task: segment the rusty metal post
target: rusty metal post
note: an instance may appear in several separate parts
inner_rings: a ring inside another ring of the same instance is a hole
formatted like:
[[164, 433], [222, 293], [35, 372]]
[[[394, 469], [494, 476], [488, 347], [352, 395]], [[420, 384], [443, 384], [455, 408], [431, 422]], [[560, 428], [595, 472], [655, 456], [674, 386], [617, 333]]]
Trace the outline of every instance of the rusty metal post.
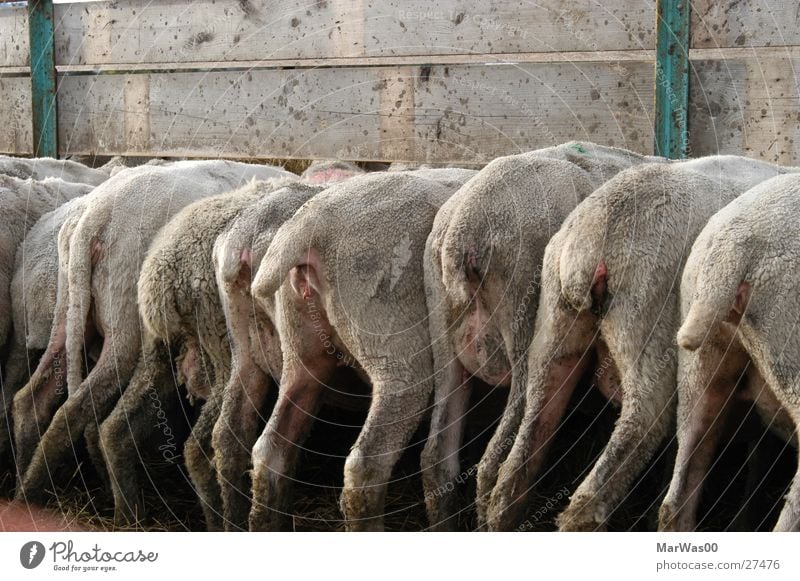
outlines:
[[689, 54], [690, 32], [690, 0], [657, 0], [656, 47], [655, 127], [655, 153], [669, 158], [686, 158], [688, 149]]
[[54, 12], [52, 0], [29, 0], [28, 5], [32, 102], [33, 143], [35, 157], [58, 157], [57, 141], [58, 137], [57, 121], [56, 78], [54, 46]]

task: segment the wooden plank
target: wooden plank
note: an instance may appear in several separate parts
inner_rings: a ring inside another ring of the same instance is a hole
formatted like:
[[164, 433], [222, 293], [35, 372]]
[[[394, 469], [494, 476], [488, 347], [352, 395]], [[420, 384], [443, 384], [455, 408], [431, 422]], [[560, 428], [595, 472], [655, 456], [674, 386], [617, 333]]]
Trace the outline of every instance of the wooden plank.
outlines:
[[691, 46], [698, 48], [767, 46], [800, 45], [800, 4], [795, 0], [692, 0], [692, 37]]
[[487, 162], [496, 157], [549, 146], [574, 139], [586, 140], [623, 147], [645, 153], [652, 153], [653, 85], [654, 72], [652, 62], [603, 64], [597, 63], [561, 65], [551, 64], [516, 66], [433, 67], [428, 74], [423, 68], [419, 75], [415, 95], [416, 123], [415, 160], [432, 162], [447, 161]]
[[507, 53], [649, 49], [654, 48], [654, 0], [632, 3], [628, 0], [592, 0], [582, 3], [559, 0], [505, 0], [489, 3], [482, 0], [448, 0], [431, 3], [427, 0], [279, 0], [168, 0], [144, 3], [139, 0], [118, 0], [80, 4], [62, 4], [57, 7], [57, 60], [60, 65], [274, 60]]
[[31, 92], [30, 77], [0, 77], [0, 125], [3, 129], [0, 133], [0, 153], [19, 155], [28, 155], [32, 153], [31, 98]]
[[738, 154], [784, 164], [800, 165], [800, 119], [798, 82], [796, 71], [800, 70], [800, 58], [788, 59], [766, 59], [754, 57], [734, 60], [693, 62], [690, 102], [690, 144], [692, 156], [720, 153]]
[[[314, 158], [336, 157], [362, 160], [487, 161], [497, 156], [547, 146], [571, 139], [585, 139], [650, 153], [652, 146], [653, 65], [648, 62], [630, 63], [535, 64], [486, 66], [474, 65], [419, 67], [369, 67], [231, 72], [80, 76], [62, 77], [59, 89], [60, 135], [61, 153], [189, 156], [193, 157]], [[145, 128], [150, 134], [142, 136], [138, 128]]]
[[27, 24], [28, 20], [26, 6], [12, 5], [14, 6], [0, 6], [0, 67], [20, 67], [29, 65], [29, 45]]

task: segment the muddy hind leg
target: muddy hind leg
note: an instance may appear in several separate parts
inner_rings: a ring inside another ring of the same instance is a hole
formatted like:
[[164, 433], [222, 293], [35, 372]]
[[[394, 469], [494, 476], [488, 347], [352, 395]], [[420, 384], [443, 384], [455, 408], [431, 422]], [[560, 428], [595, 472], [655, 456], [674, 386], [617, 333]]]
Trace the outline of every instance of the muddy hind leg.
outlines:
[[250, 530], [291, 530], [292, 520], [290, 515], [291, 497], [291, 481], [302, 445], [309, 433], [321, 404], [324, 387], [319, 380], [331, 376], [334, 369], [312, 370], [299, 365], [284, 368], [279, 395], [271, 416], [262, 434], [254, 445], [252, 453], [253, 471], [253, 504], [249, 519]]
[[[249, 472], [252, 450], [258, 435], [261, 415], [269, 390], [273, 388], [275, 381], [256, 363], [251, 349], [270, 349], [269, 343], [278, 341], [271, 323], [254, 317], [254, 308], [249, 293], [242, 291], [250, 283], [250, 268], [244, 268], [231, 291], [222, 295], [232, 348], [232, 366], [229, 380], [223, 391], [221, 413], [213, 431], [212, 440], [222, 498], [226, 530], [247, 530], [251, 503], [251, 481]], [[251, 331], [258, 334], [261, 342], [257, 343], [251, 336]]]
[[[387, 369], [365, 364], [365, 370], [371, 379], [373, 387], [373, 397], [367, 418], [358, 438], [345, 463], [344, 484], [340, 502], [348, 531], [378, 531], [384, 529], [384, 504], [393, 469], [415, 432], [426, 410], [433, 387], [430, 361], [423, 361], [427, 354], [423, 348], [415, 348], [415, 342], [405, 346], [409, 355], [404, 357], [401, 348], [385, 349], [385, 353], [393, 353], [396, 361]], [[376, 361], [367, 357], [361, 357], [365, 361]]]
[[251, 460], [252, 449], [258, 436], [259, 417], [269, 390], [273, 383], [271, 378], [253, 363], [247, 367], [247, 371], [243, 373], [238, 366], [234, 367], [231, 380], [224, 392], [220, 416], [214, 428], [212, 439], [223, 503], [226, 530], [247, 530], [250, 507], [250, 481], [248, 470]]
[[[591, 357], [597, 319], [590, 313], [578, 314], [560, 305], [552, 309], [539, 308], [537, 331], [529, 349], [527, 361], [527, 382], [521, 417], [517, 422], [518, 428], [488, 449], [481, 464], [490, 453], [506, 459], [499, 465], [494, 487], [490, 491], [485, 513], [485, 522], [490, 530], [512, 530], [522, 521], [527, 498], [542, 467], [548, 450], [570, 398]], [[510, 412], [507, 404], [505, 416]], [[479, 483], [482, 476], [479, 468]]]
[[222, 500], [215, 466], [213, 449], [211, 443], [213, 428], [219, 417], [221, 403], [219, 394], [212, 390], [211, 394], [204, 404], [198, 418], [184, 447], [184, 456], [187, 470], [198, 497], [201, 503], [208, 531], [219, 531], [224, 530], [222, 510]]
[[[796, 473], [789, 490], [785, 497], [785, 503], [773, 531], [800, 531], [800, 473]], [[800, 414], [796, 413], [793, 415], [796, 424], [800, 419]]]
[[50, 343], [29, 381], [15, 396], [13, 402], [13, 423], [15, 458], [17, 473], [17, 488], [21, 486], [22, 478], [33, 456], [38, 443], [49, 425], [54, 415], [67, 396], [66, 373], [66, 364], [64, 324], [54, 329]]
[[[505, 462], [501, 465], [496, 485], [492, 492], [487, 517], [487, 524], [490, 530], [513, 530], [523, 519], [528, 497], [543, 466], [554, 437], [573, 392], [588, 364], [590, 353], [563, 355], [549, 362], [531, 378], [539, 387], [527, 394], [524, 416], [510, 452]], [[540, 373], [545, 376], [542, 381], [537, 377]]]
[[466, 416], [470, 396], [469, 376], [454, 357], [437, 376], [430, 430], [421, 458], [424, 494], [429, 522], [431, 530], [445, 531], [454, 529], [457, 512], [458, 480], [461, 468], [459, 454], [462, 443]]
[[53, 484], [52, 474], [68, 457], [90, 421], [100, 422], [109, 414], [119, 397], [124, 385], [117, 384], [121, 379], [129, 377], [138, 354], [138, 348], [123, 353], [120, 349], [112, 350], [108, 340], [106, 340], [97, 363], [75, 393], [69, 395], [66, 402], [59, 408], [36, 449], [22, 481], [22, 488], [17, 491], [17, 496], [31, 502], [44, 501], [45, 486]]
[[526, 386], [528, 378], [528, 365], [527, 356], [522, 355], [512, 370], [511, 385], [505, 407], [499, 423], [490, 440], [477, 468], [476, 491], [476, 504], [479, 525], [482, 529], [487, 527], [491, 503], [491, 494], [496, 484], [502, 463], [506, 460], [510, 452], [525, 411], [526, 391]]
[[616, 325], [607, 319], [600, 325], [607, 345], [621, 376], [620, 388], [622, 403], [620, 414], [607, 444], [591, 471], [573, 494], [569, 505], [556, 520], [560, 530], [604, 530], [609, 516], [625, 498], [631, 486], [646, 467], [666, 436], [673, 422], [676, 366], [676, 355], [667, 331], [637, 340], [631, 334], [631, 325]]
[[175, 457], [175, 447], [174, 436], [164, 413], [168, 401], [177, 397], [170, 365], [170, 355], [166, 347], [160, 343], [146, 345], [127, 388], [109, 416], [100, 427], [100, 448], [106, 466], [115, 507], [114, 520], [117, 527], [130, 526], [140, 522], [145, 515], [145, 508], [141, 500], [137, 473], [142, 456], [141, 448], [146, 438], [154, 431], [162, 432], [166, 440], [163, 451], [165, 459], [172, 461]]
[[10, 350], [7, 356], [5, 366], [0, 366], [1, 377], [0, 382], [0, 389], [2, 393], [0, 397], [0, 462], [3, 462], [10, 449], [12, 441], [13, 427], [12, 413], [14, 395], [27, 383], [26, 376], [29, 371], [29, 353], [24, 344], [20, 344], [16, 341], [12, 341]]
[[713, 460], [725, 421], [733, 399], [734, 389], [747, 364], [747, 357], [738, 346], [729, 343], [730, 338], [726, 341], [715, 339], [707, 340], [697, 352], [681, 351], [678, 376], [678, 417], [677, 432], [678, 450], [670, 486], [659, 512], [659, 529], [666, 531], [694, 531], [703, 483]]

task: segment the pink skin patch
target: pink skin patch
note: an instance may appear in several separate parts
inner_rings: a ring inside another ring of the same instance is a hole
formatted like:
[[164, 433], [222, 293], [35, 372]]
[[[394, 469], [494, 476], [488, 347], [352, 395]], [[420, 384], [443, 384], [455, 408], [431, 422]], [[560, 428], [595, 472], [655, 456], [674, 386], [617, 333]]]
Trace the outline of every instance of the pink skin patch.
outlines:
[[472, 270], [477, 270], [478, 266], [478, 253], [476, 248], [470, 247], [467, 254], [467, 267]]
[[247, 266], [249, 269], [252, 265], [252, 261], [251, 250], [250, 248], [245, 248], [241, 250], [240, 259], [240, 263]]
[[93, 238], [91, 242], [91, 258], [92, 266], [96, 266], [99, 261], [102, 257], [102, 246], [99, 240]]
[[322, 272], [320, 256], [316, 250], [312, 248], [308, 251], [306, 258], [306, 263], [296, 265], [290, 272], [290, 283], [295, 293], [300, 296], [305, 300], [311, 299], [315, 294], [319, 295], [322, 294], [322, 287], [319, 273]]
[[304, 179], [307, 183], [316, 184], [334, 183], [344, 181], [357, 174], [350, 171], [332, 168], [331, 168], [315, 172], [309, 176], [305, 176]]
[[183, 358], [180, 364], [180, 372], [184, 379], [186, 388], [190, 396], [204, 400], [210, 395], [210, 389], [206, 382], [202, 380], [200, 360], [196, 345], [193, 344], [187, 347]]
[[468, 371], [490, 385], [503, 386], [510, 386], [511, 371], [499, 332], [491, 323], [489, 316], [478, 297], [471, 304], [469, 313], [456, 331], [455, 340], [456, 344], [460, 345], [459, 354], [459, 359]]
[[739, 323], [749, 301], [750, 287], [749, 283], [742, 281], [738, 286], [733, 305], [727, 319], [730, 322], [735, 323]]
[[596, 269], [592, 281], [591, 292], [593, 299], [598, 302], [602, 300], [606, 293], [607, 289], [607, 276], [608, 272], [605, 262], [601, 260]]

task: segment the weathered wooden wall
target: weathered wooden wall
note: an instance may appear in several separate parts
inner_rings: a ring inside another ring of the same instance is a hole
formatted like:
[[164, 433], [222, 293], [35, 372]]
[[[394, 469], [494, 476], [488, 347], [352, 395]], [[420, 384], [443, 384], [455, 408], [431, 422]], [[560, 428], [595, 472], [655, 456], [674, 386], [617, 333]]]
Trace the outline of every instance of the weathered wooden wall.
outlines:
[[[56, 6], [56, 55], [59, 74], [59, 147], [62, 155], [73, 153], [245, 157], [334, 157], [369, 160], [477, 161], [573, 139], [584, 139], [652, 152], [655, 0], [449, 0], [432, 3], [427, 0], [169, 0], [158, 2], [118, 0]], [[697, 0], [693, 2], [691, 102], [689, 124], [692, 155], [728, 151], [788, 163], [800, 163], [795, 144], [800, 106], [795, 64], [800, 64], [800, 25], [796, 0]], [[31, 152], [29, 90], [25, 67], [29, 61], [25, 8], [0, 9], [0, 151], [21, 154]]]

